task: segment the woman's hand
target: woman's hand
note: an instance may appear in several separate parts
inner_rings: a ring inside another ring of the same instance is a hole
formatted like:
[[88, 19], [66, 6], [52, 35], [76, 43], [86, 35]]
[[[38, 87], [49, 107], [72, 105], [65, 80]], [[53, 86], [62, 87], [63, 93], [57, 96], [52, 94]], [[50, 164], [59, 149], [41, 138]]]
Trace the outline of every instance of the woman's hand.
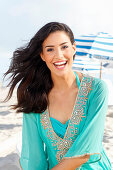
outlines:
[[79, 167], [83, 164], [87, 162], [89, 160], [90, 156], [91, 155], [85, 155], [85, 156], [73, 158], [66, 158], [65, 160], [65, 158], [58, 164], [53, 168], [50, 170], [74, 170]]

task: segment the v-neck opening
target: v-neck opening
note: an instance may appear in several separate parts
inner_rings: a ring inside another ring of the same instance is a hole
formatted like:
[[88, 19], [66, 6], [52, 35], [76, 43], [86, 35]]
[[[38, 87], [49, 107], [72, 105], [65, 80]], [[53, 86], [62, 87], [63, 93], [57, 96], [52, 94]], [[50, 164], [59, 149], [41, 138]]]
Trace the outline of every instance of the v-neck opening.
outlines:
[[[48, 108], [47, 106], [46, 112], [49, 119], [49, 122], [51, 126], [52, 130], [56, 137], [60, 138], [61, 140], [65, 140], [66, 135], [68, 131], [69, 126], [72, 118], [72, 116], [74, 113], [75, 108], [77, 101], [80, 90], [81, 85], [84, 77], [84, 74], [82, 74], [82, 77], [78, 91], [77, 96], [75, 100], [75, 102], [72, 113], [69, 120], [67, 121], [69, 121], [68, 124], [64, 137], [64, 138], [59, 137], [54, 130], [51, 122]], [[59, 122], [61, 123], [60, 120]], [[56, 120], [57, 120], [57, 119], [56, 118]], [[66, 121], [66, 123], [67, 123], [67, 122]]]
[[50, 119], [54, 119], [54, 121], [55, 121], [59, 124], [64, 125], [62, 126], [66, 126], [70, 119], [65, 122], [67, 123], [64, 124], [62, 123], [58, 120], [52, 117], [50, 117]]
[[[66, 125], [69, 121], [70, 120], [69, 118], [65, 124], [62, 123], [58, 120], [50, 116], [50, 118], [54, 119], [57, 123], [63, 125], [61, 126], [66, 126]], [[78, 76], [76, 72], [74, 72], [76, 76], [76, 81], [78, 89], [79, 89], [80, 85], [80, 81]], [[75, 107], [75, 104], [74, 105]]]

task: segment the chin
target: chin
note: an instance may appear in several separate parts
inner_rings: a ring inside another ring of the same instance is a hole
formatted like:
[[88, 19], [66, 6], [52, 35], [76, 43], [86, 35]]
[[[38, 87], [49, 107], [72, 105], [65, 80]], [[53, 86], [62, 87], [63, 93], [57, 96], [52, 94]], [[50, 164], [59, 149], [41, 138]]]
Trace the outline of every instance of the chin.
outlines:
[[70, 70], [64, 70], [60, 71], [62, 70], [53, 72], [50, 73], [54, 76], [63, 77], [65, 77], [67, 75], [69, 75], [72, 70], [73, 69], [68, 69]]

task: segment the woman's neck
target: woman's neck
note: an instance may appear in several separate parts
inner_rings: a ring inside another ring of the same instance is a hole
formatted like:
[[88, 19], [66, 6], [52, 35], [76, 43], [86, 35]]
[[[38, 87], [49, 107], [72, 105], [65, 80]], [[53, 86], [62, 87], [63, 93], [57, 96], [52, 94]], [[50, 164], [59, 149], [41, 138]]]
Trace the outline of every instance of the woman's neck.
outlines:
[[54, 90], [63, 91], [61, 92], [74, 88], [72, 87], [76, 88], [77, 84], [75, 83], [76, 81], [76, 77], [73, 71], [68, 72], [66, 75], [60, 77], [60, 76], [55, 75], [51, 75], [54, 86], [54, 88], [53, 86]]

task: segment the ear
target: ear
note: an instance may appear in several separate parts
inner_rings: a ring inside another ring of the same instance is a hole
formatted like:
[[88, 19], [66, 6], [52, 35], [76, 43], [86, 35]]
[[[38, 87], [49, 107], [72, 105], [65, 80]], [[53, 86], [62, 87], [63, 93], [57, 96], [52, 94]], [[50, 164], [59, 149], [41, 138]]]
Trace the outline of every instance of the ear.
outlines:
[[45, 61], [43, 53], [41, 51], [40, 56], [43, 61]]
[[72, 46], [72, 47], [74, 51], [74, 55], [76, 52], [76, 46], [75, 41]]

